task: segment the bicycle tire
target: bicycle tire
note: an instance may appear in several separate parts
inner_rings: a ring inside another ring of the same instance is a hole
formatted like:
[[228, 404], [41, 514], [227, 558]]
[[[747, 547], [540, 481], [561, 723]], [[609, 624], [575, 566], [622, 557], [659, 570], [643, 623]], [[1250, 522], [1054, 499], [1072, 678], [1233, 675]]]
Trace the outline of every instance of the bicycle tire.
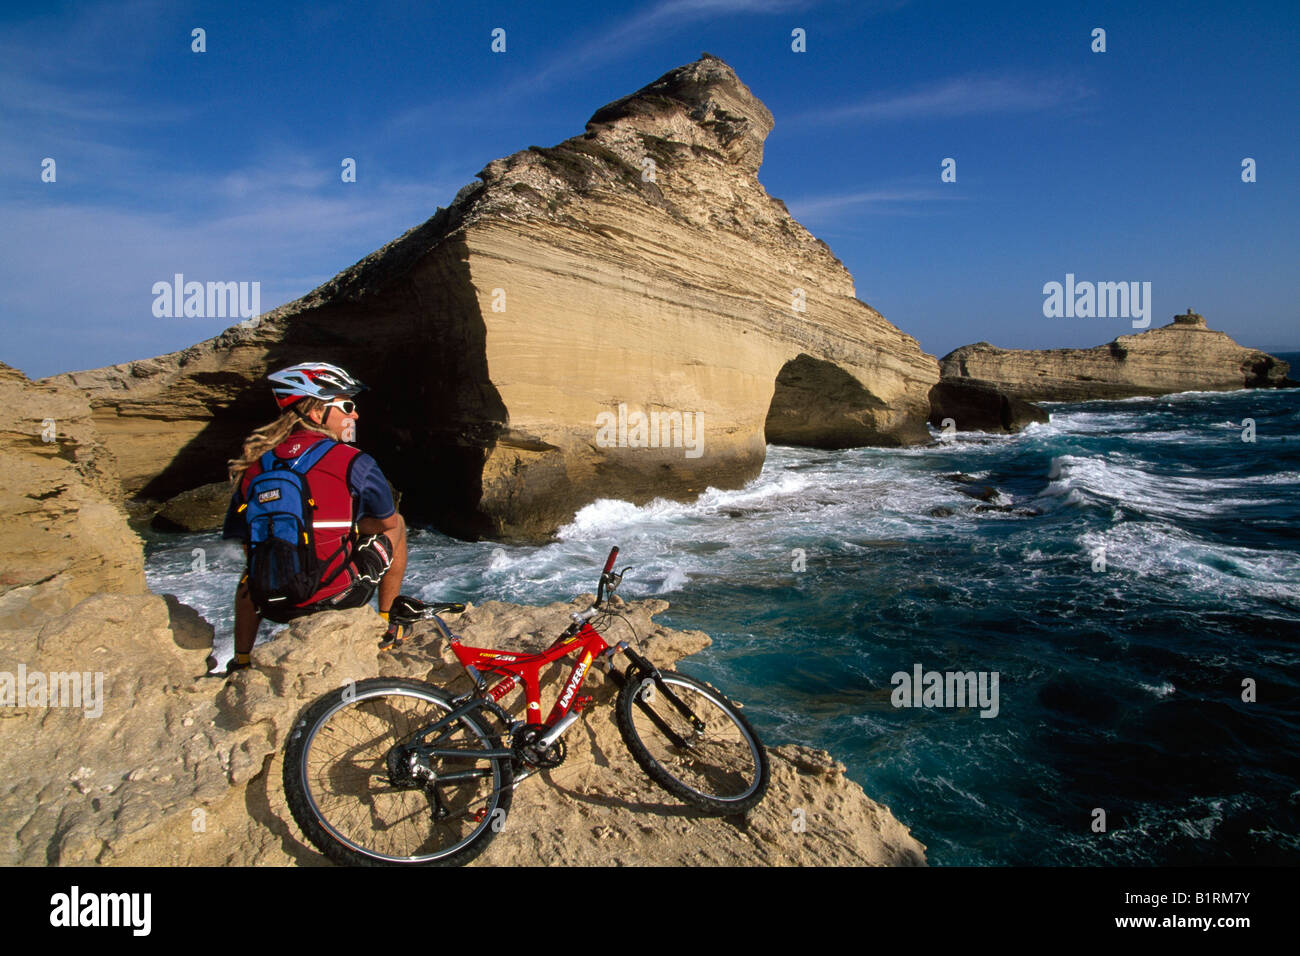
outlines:
[[[336, 864], [362, 866], [461, 866], [480, 854], [503, 825], [512, 799], [513, 771], [511, 760], [496, 757], [434, 758], [429, 761], [435, 773], [471, 768], [483, 771], [478, 781], [450, 782], [438, 789], [438, 797], [455, 808], [449, 819], [435, 820], [433, 799], [413, 778], [394, 786], [387, 758], [395, 746], [454, 709], [449, 695], [431, 684], [402, 678], [371, 678], [331, 692], [310, 703], [297, 718], [287, 741], [283, 774], [284, 790], [292, 815], [309, 841]], [[485, 750], [500, 749], [499, 739], [482, 726], [473, 714], [466, 714], [433, 738], [442, 749]]]
[[[673, 671], [660, 671], [661, 679], [705, 724], [704, 732], [696, 730], [664, 693], [647, 694], [646, 687], [658, 689], [653, 679], [643, 674], [629, 674], [619, 692], [615, 710], [619, 730], [634, 759], [655, 783], [685, 802], [712, 815], [741, 814], [753, 808], [765, 797], [771, 770], [766, 751], [747, 719], [723, 694], [707, 684]], [[688, 746], [679, 746], [650, 715], [651, 711]]]

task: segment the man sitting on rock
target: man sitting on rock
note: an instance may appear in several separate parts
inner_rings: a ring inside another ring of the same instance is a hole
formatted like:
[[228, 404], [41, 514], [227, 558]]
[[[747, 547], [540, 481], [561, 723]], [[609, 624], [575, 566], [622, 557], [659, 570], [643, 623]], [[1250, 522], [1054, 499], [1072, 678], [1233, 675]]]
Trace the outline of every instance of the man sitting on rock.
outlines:
[[[407, 561], [406, 530], [389, 485], [374, 459], [351, 446], [358, 414], [354, 396], [366, 387], [338, 366], [305, 362], [268, 375], [281, 415], [276, 421], [254, 431], [244, 442], [242, 457], [228, 462], [233, 493], [222, 536], [243, 540], [249, 561], [235, 594], [235, 655], [225, 674], [247, 667], [262, 617], [281, 623], [322, 610], [354, 608], [367, 604], [378, 587], [378, 610], [385, 619], [400, 589]], [[403, 626], [390, 621], [379, 648], [399, 647], [407, 635]], [[209, 657], [209, 668], [217, 667], [216, 657]]]

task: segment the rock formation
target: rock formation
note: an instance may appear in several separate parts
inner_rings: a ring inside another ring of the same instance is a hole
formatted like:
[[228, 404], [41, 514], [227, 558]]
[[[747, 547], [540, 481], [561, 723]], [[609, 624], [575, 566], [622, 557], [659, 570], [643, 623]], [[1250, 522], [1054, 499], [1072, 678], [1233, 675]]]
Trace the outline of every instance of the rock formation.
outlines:
[[0, 488], [0, 606], [0, 628], [32, 626], [48, 615], [62, 613], [95, 592], [144, 593], [143, 550], [118, 502], [120, 487], [113, 459], [96, 437], [86, 396], [77, 389], [29, 382], [19, 371], [0, 364], [0, 457], [5, 475]]
[[1045, 423], [1050, 420], [1049, 414], [1037, 406], [993, 388], [960, 380], [948, 380], [937, 383], [930, 391], [930, 424], [942, 429], [946, 421], [951, 421], [957, 431], [1016, 432], [1033, 422]]
[[[103, 679], [95, 716], [84, 706], [0, 706], [0, 863], [31, 865], [320, 865], [326, 861], [299, 833], [282, 795], [281, 766], [285, 734], [303, 705], [348, 681], [382, 674], [427, 679], [458, 691], [469, 686], [444, 640], [423, 629], [397, 654], [380, 654], [374, 644], [382, 624], [370, 608], [321, 614], [302, 619], [254, 652], [255, 667], [226, 680], [198, 679], [212, 629], [178, 601], [147, 595], [96, 595], [63, 615], [47, 619], [38, 631], [0, 631], [6, 661], [11, 661], [14, 642], [24, 640], [27, 672], [100, 672]], [[476, 865], [924, 864], [924, 849], [886, 809], [867, 798], [828, 754], [794, 745], [772, 750], [772, 788], [742, 828], [730, 820], [700, 817], [654, 786], [629, 756], [613, 721], [613, 686], [595, 668], [583, 690], [596, 700], [569, 734], [566, 763], [520, 786], [504, 828]], [[540, 650], [567, 621], [568, 604], [531, 609], [489, 602], [451, 620], [469, 643]], [[651, 620], [668, 603], [651, 600], [624, 607], [648, 655], [664, 666], [709, 644], [706, 635], [662, 629]], [[795, 833], [790, 823], [794, 807], [805, 809], [806, 832]]]
[[98, 427], [118, 456], [124, 488], [134, 498], [158, 500], [223, 477], [223, 466], [248, 430], [272, 417], [272, 404], [261, 380], [267, 371], [311, 357], [342, 364], [374, 387], [363, 397], [358, 439], [406, 494], [406, 512], [459, 536], [534, 537], [547, 535], [595, 498], [689, 497], [712, 486], [735, 487], [759, 473], [767, 441], [835, 448], [927, 442], [928, 390], [939, 378], [933, 357], [856, 297], [852, 277], [826, 245], [798, 224], [756, 179], [773, 117], [726, 64], [708, 54], [593, 114], [584, 133], [549, 148], [532, 147], [489, 164], [449, 207], [294, 303], [177, 354], [61, 377], [90, 391]]
[[1118, 337], [1109, 344], [1086, 349], [1019, 350], [998, 348], [985, 342], [959, 347], [939, 361], [944, 383], [962, 382], [995, 388], [1026, 401], [1077, 401], [1120, 398], [1197, 390], [1223, 390], [1290, 385], [1288, 364], [1263, 352], [1239, 346], [1224, 333], [1208, 329], [1203, 317], [1189, 310], [1168, 325], [1140, 333]]
[[231, 487], [228, 481], [219, 481], [183, 492], [167, 501], [152, 519], [152, 527], [159, 530], [196, 532], [218, 529], [222, 527], [231, 498]]

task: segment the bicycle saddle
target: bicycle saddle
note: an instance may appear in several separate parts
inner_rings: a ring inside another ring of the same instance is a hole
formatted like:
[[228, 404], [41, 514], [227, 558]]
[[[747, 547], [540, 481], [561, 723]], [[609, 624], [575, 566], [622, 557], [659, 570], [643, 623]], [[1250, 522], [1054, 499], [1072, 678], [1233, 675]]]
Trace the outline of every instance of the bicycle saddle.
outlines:
[[392, 603], [389, 614], [389, 622], [408, 625], [420, 620], [428, 620], [433, 614], [448, 613], [462, 613], [466, 608], [466, 604], [448, 602], [426, 603], [416, 598], [400, 594]]

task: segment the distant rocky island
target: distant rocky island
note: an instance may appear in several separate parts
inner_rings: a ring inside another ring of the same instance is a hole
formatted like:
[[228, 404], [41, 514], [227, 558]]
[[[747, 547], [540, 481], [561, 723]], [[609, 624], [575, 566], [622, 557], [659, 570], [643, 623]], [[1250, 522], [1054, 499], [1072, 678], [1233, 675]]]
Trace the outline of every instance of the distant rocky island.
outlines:
[[995, 390], [1025, 401], [1079, 401], [1159, 395], [1183, 391], [1212, 391], [1251, 388], [1289, 387], [1297, 384], [1288, 378], [1289, 364], [1263, 352], [1240, 346], [1224, 333], [1209, 329], [1204, 318], [1190, 309], [1165, 326], [1135, 334], [1120, 336], [1108, 344], [1086, 349], [1021, 350], [998, 348], [984, 341], [956, 349], [939, 360], [943, 383], [962, 383]]

